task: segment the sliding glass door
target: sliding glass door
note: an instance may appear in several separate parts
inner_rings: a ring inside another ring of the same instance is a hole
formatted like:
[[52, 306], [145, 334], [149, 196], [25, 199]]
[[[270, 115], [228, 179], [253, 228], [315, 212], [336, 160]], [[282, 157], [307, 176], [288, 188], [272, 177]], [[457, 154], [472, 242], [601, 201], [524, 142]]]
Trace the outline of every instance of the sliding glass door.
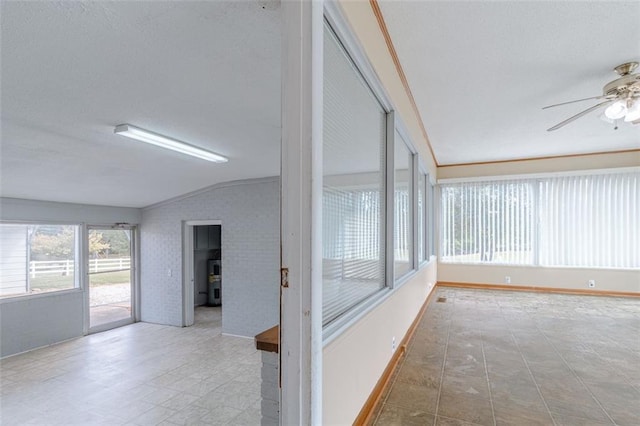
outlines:
[[134, 237], [135, 227], [98, 227], [90, 226], [88, 230], [88, 259], [87, 263], [89, 302], [89, 332], [96, 332], [128, 324], [134, 322]]

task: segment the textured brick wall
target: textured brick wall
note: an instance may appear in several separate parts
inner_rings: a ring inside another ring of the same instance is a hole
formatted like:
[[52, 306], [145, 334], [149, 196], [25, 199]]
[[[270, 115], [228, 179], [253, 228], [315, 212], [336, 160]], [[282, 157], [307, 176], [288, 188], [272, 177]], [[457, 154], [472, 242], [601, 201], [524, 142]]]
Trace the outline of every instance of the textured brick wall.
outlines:
[[279, 364], [278, 353], [272, 352], [267, 352], [263, 351], [261, 354], [262, 359], [261, 380], [261, 426], [277, 426], [279, 423], [279, 409], [280, 403], [278, 379], [279, 381]]
[[[141, 232], [141, 320], [149, 322], [180, 326], [182, 321], [182, 223], [188, 220], [222, 220], [222, 225], [223, 333], [252, 337], [278, 323], [279, 298], [279, 179], [273, 178], [224, 184], [190, 196], [143, 210]], [[171, 278], [167, 273], [170, 268], [172, 272]]]

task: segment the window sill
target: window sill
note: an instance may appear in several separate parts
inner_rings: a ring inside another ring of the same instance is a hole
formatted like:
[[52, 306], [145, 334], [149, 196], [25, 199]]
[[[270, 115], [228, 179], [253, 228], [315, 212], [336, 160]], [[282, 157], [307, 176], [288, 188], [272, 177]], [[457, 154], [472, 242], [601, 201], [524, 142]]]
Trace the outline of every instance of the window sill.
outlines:
[[582, 270], [601, 270], [624, 271], [640, 271], [640, 268], [609, 267], [585, 266], [564, 266], [560, 265], [556, 266], [544, 265], [520, 264], [498, 263], [467, 262], [451, 262], [439, 260], [438, 263], [444, 265], [474, 266], [489, 267], [501, 267], [524, 268], [549, 269], [562, 269], [569, 270], [567, 269]]
[[345, 332], [351, 327], [356, 324], [370, 312], [382, 304], [388, 299], [400, 288], [406, 283], [416, 276], [419, 271], [435, 262], [438, 259], [433, 255], [429, 260], [424, 262], [419, 265], [418, 270], [414, 269], [408, 272], [397, 280], [392, 287], [387, 287], [382, 289], [363, 301], [352, 309], [325, 327], [323, 329], [323, 348]]
[[70, 289], [60, 290], [48, 292], [27, 294], [9, 295], [0, 297], [0, 304], [10, 303], [41, 298], [51, 297], [69, 294], [78, 293], [82, 293], [82, 288], [74, 288]]

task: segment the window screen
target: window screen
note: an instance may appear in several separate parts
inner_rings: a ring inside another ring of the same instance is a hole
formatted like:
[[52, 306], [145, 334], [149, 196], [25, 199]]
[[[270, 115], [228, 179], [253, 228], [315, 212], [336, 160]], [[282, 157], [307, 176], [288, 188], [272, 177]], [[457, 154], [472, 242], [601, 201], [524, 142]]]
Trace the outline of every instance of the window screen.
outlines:
[[328, 25], [325, 22], [324, 39], [323, 207], [323, 325], [329, 323], [385, 286], [384, 250], [384, 150], [386, 134], [386, 113], [379, 103]]

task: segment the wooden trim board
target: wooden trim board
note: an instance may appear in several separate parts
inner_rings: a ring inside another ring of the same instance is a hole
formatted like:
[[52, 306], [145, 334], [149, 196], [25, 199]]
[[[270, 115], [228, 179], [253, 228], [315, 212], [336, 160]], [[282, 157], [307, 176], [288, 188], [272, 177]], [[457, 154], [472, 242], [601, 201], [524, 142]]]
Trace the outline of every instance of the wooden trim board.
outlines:
[[354, 426], [361, 426], [368, 425], [373, 421], [372, 417], [376, 408], [380, 402], [382, 396], [389, 385], [392, 377], [402, 358], [406, 353], [408, 344], [413, 336], [435, 291], [435, 286], [431, 290], [425, 301], [414, 320], [407, 331], [398, 348], [393, 355], [360, 412], [353, 423]]
[[391, 37], [388, 30], [387, 26], [377, 0], [370, 0], [370, 4], [386, 43], [390, 55], [392, 59], [399, 77], [411, 104], [413, 110], [418, 122], [422, 134], [426, 142], [436, 167], [438, 167], [438, 163], [432, 147], [420, 113], [403, 68], [401, 64]]
[[626, 150], [594, 152], [575, 154], [562, 154], [558, 155], [534, 157], [503, 160], [482, 161], [478, 162], [458, 163], [446, 164], [438, 165], [439, 168], [472, 166], [493, 164], [521, 162], [541, 160], [561, 159], [600, 155], [618, 154], [629, 153], [640, 153], [640, 149], [629, 149]]
[[622, 297], [640, 297], [640, 293], [632, 292], [610, 291], [583, 289], [555, 288], [532, 286], [510, 285], [499, 284], [477, 283], [453, 282], [437, 282], [435, 287], [447, 287], [468, 288], [477, 289], [498, 290], [521, 291], [548, 293], [586, 295], [599, 296]]

